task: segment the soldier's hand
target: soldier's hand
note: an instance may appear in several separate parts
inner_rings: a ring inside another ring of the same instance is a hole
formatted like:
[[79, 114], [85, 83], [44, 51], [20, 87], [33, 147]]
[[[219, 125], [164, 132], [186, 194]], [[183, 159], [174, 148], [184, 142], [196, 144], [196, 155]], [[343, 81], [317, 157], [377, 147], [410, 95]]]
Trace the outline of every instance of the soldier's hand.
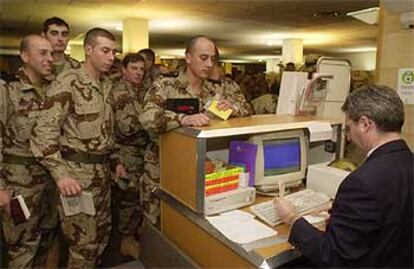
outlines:
[[0, 190], [0, 208], [4, 209], [9, 215], [10, 213], [10, 205], [11, 197], [10, 193], [6, 190]]
[[181, 121], [181, 125], [184, 126], [204, 126], [209, 124], [210, 118], [206, 115], [202, 113], [198, 113], [200, 114], [189, 115], [185, 116]]
[[63, 176], [57, 183], [57, 185], [60, 192], [63, 196], [75, 196], [80, 194], [82, 190], [81, 186], [78, 181], [68, 176]]
[[117, 164], [115, 170], [116, 176], [117, 178], [126, 177], [127, 175], [126, 169], [125, 168], [123, 164]]

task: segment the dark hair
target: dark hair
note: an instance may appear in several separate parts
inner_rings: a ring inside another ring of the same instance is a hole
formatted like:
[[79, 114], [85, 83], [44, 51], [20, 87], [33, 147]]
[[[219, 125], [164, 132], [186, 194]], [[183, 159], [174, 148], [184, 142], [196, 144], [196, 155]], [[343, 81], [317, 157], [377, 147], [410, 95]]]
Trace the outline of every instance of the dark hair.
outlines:
[[84, 40], [84, 46], [87, 45], [89, 45], [94, 46], [96, 42], [97, 37], [103, 37], [113, 41], [115, 41], [115, 38], [113, 34], [107, 30], [102, 28], [91, 28], [86, 34]]
[[139, 54], [137, 53], [129, 53], [123, 58], [122, 63], [122, 64], [125, 68], [127, 67], [129, 63], [142, 62], [146, 63], [145, 62], [144, 58]]
[[185, 54], [190, 53], [192, 52], [196, 44], [199, 39], [206, 39], [213, 43], [216, 49], [216, 53], [218, 52], [217, 47], [214, 41], [210, 38], [204, 35], [198, 35], [191, 37], [187, 42], [186, 47]]
[[50, 25], [54, 25], [63, 26], [67, 27], [68, 31], [70, 30], [68, 23], [62, 19], [58, 17], [53, 17], [46, 19], [43, 23], [43, 33], [47, 33], [48, 30]]
[[401, 129], [404, 123], [404, 106], [396, 91], [386, 86], [380, 85], [371, 85], [369, 86], [364, 86], [361, 88], [352, 92], [347, 98], [341, 108], [348, 116], [351, 120], [356, 121], [361, 117], [365, 116], [374, 122], [379, 130], [386, 132], [401, 132]]
[[144, 48], [146, 49], [142, 49], [138, 51], [138, 54], [143, 55], [144, 58], [147, 59], [152, 59], [152, 64], [156, 63], [155, 62], [155, 54], [153, 50], [149, 48]]

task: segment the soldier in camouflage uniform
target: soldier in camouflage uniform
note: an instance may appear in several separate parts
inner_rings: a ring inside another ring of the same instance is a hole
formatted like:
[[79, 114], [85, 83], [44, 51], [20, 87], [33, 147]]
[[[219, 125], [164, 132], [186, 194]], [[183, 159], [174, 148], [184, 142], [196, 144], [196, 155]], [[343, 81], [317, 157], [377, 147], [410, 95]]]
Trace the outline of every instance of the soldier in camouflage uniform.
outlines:
[[[43, 23], [43, 28], [42, 35], [47, 38], [52, 45], [53, 51], [53, 75], [55, 77], [62, 72], [67, 70], [80, 68], [80, 63], [76, 60], [65, 54], [69, 39], [70, 28], [67, 22], [58, 17], [52, 17], [47, 19]], [[39, 251], [44, 258], [49, 258], [47, 262], [47, 266], [58, 266], [52, 263], [58, 263], [59, 255], [58, 243], [61, 235], [56, 236], [59, 228], [59, 215], [56, 207], [59, 196], [54, 182], [52, 182], [47, 186], [47, 190], [45, 193], [47, 196], [44, 212], [47, 212], [49, 218], [44, 218], [41, 225], [42, 235], [41, 245]], [[49, 253], [41, 253], [48, 250], [47, 246], [52, 245], [55, 240], [54, 246]], [[46, 260], [41, 263], [46, 265]]]
[[62, 72], [71, 69], [80, 67], [80, 62], [64, 53], [66, 49], [69, 39], [69, 25], [62, 19], [58, 17], [52, 17], [44, 21], [43, 26], [43, 35], [49, 40], [52, 45], [53, 49], [53, 64], [54, 66], [53, 73], [55, 77]]
[[138, 116], [142, 113], [143, 105], [143, 98], [141, 92], [141, 84], [144, 74], [144, 58], [140, 55], [136, 53], [132, 53], [125, 56], [122, 62], [122, 68], [123, 78], [115, 83], [111, 93], [113, 96], [115, 107], [115, 140], [118, 145], [116, 153], [117, 156], [125, 166], [126, 172], [126, 177], [119, 178], [113, 177], [114, 183], [113, 189], [114, 205], [114, 211], [118, 216], [118, 230], [121, 236], [121, 255], [138, 258], [138, 230], [142, 217], [142, 215], [139, 198], [139, 184], [143, 171], [145, 146], [149, 143], [149, 139], [148, 135], [139, 122]]
[[[141, 198], [143, 205], [144, 219], [159, 227], [159, 218], [160, 214], [159, 201], [152, 193], [159, 185], [159, 171], [158, 138], [159, 134], [163, 133], [182, 126], [198, 126], [209, 125], [210, 118], [205, 114], [204, 105], [216, 97], [215, 87], [207, 79], [216, 60], [215, 45], [209, 38], [202, 36], [195, 36], [188, 43], [186, 51], [186, 69], [175, 77], [164, 78], [160, 78], [155, 81], [146, 96], [144, 103], [144, 110], [140, 117], [141, 123], [150, 135], [152, 142], [146, 149], [144, 161], [144, 171], [143, 180], [141, 186]], [[200, 113], [192, 115], [188, 115], [179, 113], [166, 109], [166, 100], [170, 98], [198, 98], [200, 102]], [[233, 109], [232, 116], [245, 116], [251, 112], [244, 109], [245, 105], [239, 103], [236, 107], [232, 102], [232, 92], [224, 92], [219, 103], [218, 108], [224, 110], [229, 108]]]
[[8, 249], [9, 268], [30, 268], [39, 263], [36, 256], [41, 240], [40, 223], [42, 219], [49, 217], [42, 212], [45, 208], [41, 205], [45, 203], [46, 196], [43, 195], [47, 184], [51, 181], [50, 175], [35, 159], [30, 148], [30, 135], [37, 116], [45, 101], [45, 92], [51, 83], [45, 78], [50, 76], [52, 69], [52, 47], [49, 41], [38, 35], [28, 35], [21, 41], [21, 58], [24, 64], [18, 73], [18, 80], [0, 87], [0, 154], [2, 158], [0, 177], [0, 188], [5, 188], [12, 196], [22, 195], [31, 215], [28, 220], [15, 225], [9, 214], [4, 214], [2, 222], [5, 239]]
[[[60, 74], [46, 93], [47, 97], [44, 107], [39, 114], [37, 122], [32, 132], [31, 147], [34, 154], [51, 174], [62, 196], [76, 196], [85, 191], [92, 194], [96, 215], [90, 215], [83, 213], [71, 216], [65, 216], [61, 203], [58, 204], [62, 230], [69, 247], [68, 268], [93, 268], [100, 261], [100, 257], [107, 244], [111, 227], [109, 168], [107, 164], [108, 157], [112, 150], [114, 145], [112, 136], [114, 127], [113, 102], [110, 97], [110, 91], [113, 85], [103, 74], [109, 70], [114, 61], [115, 47], [115, 37], [105, 29], [95, 28], [87, 32], [84, 42], [85, 56], [85, 63], [78, 69], [71, 69]], [[118, 175], [124, 174], [123, 166], [119, 164], [115, 167]]]
[[254, 112], [256, 115], [263, 114], [275, 114], [277, 108], [278, 96], [274, 94], [265, 94], [263, 95], [258, 97], [252, 100], [251, 103], [253, 107]]
[[142, 89], [141, 91], [144, 97], [146, 93], [147, 93], [150, 88], [152, 84], [160, 74], [159, 70], [155, 68], [154, 63], [155, 65], [155, 58], [156, 58], [155, 54], [153, 50], [149, 48], [141, 49], [141, 50], [137, 52], [144, 58], [145, 62], [145, 72], [142, 84]]

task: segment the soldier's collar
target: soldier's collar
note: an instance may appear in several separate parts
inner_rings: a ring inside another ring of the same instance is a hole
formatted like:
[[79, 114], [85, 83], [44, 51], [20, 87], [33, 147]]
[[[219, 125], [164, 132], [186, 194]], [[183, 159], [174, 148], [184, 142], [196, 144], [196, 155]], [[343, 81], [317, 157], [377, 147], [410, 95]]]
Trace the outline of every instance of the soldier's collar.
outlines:
[[[35, 90], [35, 86], [36, 87], [30, 80], [30, 79], [25, 70], [24, 67], [20, 67], [16, 75], [19, 79], [22, 85], [22, 87], [20, 88], [22, 91]], [[41, 87], [45, 84], [51, 83], [50, 82], [46, 77], [43, 81], [42, 85], [39, 86]]]
[[101, 87], [102, 83], [106, 82], [107, 80], [107, 78], [103, 73], [99, 79], [99, 81], [96, 81], [89, 76], [86, 72], [85, 68], [84, 67], [84, 62], [83, 64], [82, 62], [81, 67], [79, 70], [81, 76], [80, 77], [82, 81], [86, 84], [89, 84], [98, 88], [99, 90]]
[[[190, 85], [189, 84], [185, 71], [185, 70], [184, 70], [179, 73], [178, 80], [180, 83], [181, 88], [188, 89], [186, 88]], [[210, 82], [207, 81], [209, 80], [202, 80], [201, 87], [202, 91], [205, 91], [206, 89], [206, 87]]]

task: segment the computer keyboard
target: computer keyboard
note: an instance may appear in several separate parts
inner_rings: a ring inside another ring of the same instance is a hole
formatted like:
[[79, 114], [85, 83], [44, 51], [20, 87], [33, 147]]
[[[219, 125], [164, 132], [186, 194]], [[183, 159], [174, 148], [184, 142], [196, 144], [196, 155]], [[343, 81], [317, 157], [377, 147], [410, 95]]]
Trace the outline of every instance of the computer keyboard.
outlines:
[[[295, 209], [298, 214], [302, 216], [307, 214], [313, 211], [327, 209], [330, 207], [330, 199], [327, 195], [313, 191], [309, 189], [305, 189], [285, 196], [286, 201], [290, 203]], [[254, 205], [250, 207], [251, 212], [264, 222], [271, 226], [275, 226], [282, 222], [281, 218], [277, 215], [274, 207], [273, 200]]]

